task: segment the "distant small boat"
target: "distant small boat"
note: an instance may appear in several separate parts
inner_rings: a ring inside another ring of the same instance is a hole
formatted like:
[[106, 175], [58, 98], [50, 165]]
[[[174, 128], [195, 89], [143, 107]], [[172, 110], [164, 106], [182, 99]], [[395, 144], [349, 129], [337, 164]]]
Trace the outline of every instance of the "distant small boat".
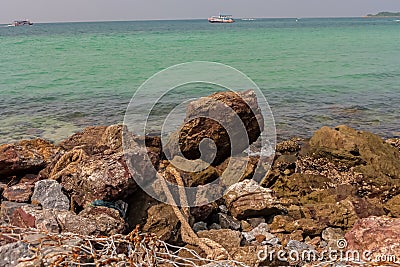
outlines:
[[243, 18], [242, 21], [254, 21], [257, 19], [253, 18]]
[[31, 21], [27, 20], [21, 20], [19, 21], [14, 21], [10, 24], [8, 25], [9, 27], [22, 26], [30, 26], [34, 24]]
[[211, 23], [231, 23], [235, 22], [232, 16], [233, 15], [224, 15], [220, 14], [219, 16], [213, 16], [208, 18], [208, 21]]
[[400, 22], [400, 19], [396, 19], [398, 20], [393, 20], [396, 22]]

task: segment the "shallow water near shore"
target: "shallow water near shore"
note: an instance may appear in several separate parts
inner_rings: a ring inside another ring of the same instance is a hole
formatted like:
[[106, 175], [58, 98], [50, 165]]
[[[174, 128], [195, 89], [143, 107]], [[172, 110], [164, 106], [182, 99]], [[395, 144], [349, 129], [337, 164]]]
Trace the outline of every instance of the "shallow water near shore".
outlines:
[[[400, 65], [399, 36], [400, 25], [391, 19], [361, 18], [324, 19], [259, 19], [255, 21], [240, 21], [227, 25], [208, 24], [206, 20], [74, 23], [37, 24], [31, 27], [0, 27], [0, 143], [6, 143], [26, 138], [42, 137], [54, 141], [59, 141], [86, 126], [121, 123], [128, 104], [136, 89], [147, 79], [157, 72], [176, 64], [193, 61], [212, 61], [229, 65], [245, 73], [261, 88], [267, 99], [274, 115], [279, 139], [295, 136], [308, 137], [317, 129], [324, 125], [333, 126], [342, 124], [376, 133], [384, 137], [400, 136]], [[178, 102], [180, 98], [171, 96], [170, 100]], [[198, 89], [194, 87], [192, 92], [195, 98]], [[161, 105], [167, 112], [169, 105]], [[212, 93], [214, 88], [205, 88]], [[148, 102], [143, 98], [143, 106]]]

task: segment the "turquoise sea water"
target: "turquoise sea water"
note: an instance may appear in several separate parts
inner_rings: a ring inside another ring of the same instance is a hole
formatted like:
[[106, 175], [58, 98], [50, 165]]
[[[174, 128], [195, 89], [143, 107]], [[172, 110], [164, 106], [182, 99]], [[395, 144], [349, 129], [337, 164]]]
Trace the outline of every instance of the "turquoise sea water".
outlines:
[[332, 126], [344, 124], [388, 137], [400, 136], [400, 24], [393, 19], [338, 18], [334, 19], [259, 19], [255, 21], [239, 21], [227, 25], [209, 24], [206, 20], [74, 23], [36, 24], [31, 27], [0, 27], [0, 144], [26, 138], [43, 137], [54, 141], [58, 141], [88, 125], [106, 125], [122, 122], [125, 110], [134, 92], [144, 81], [155, 73], [174, 64], [193, 61], [212, 61], [229, 65], [243, 72], [258, 84], [267, 98], [275, 118], [279, 139], [295, 136], [310, 137], [313, 131], [324, 125]]

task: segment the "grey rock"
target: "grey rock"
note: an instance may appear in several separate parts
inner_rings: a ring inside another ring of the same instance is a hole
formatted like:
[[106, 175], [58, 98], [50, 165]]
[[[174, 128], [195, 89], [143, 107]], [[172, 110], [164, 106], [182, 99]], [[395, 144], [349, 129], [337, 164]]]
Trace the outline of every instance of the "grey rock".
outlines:
[[34, 193], [33, 194], [31, 200], [33, 204], [40, 204], [44, 208], [48, 209], [69, 210], [69, 200], [67, 196], [62, 192], [62, 187], [57, 181], [53, 180], [42, 180], [35, 183]]
[[323, 241], [327, 242], [327, 244], [326, 246], [331, 249], [335, 250], [339, 249], [338, 245], [338, 241], [342, 239], [344, 239], [344, 232], [342, 229], [338, 228], [334, 228], [328, 227], [322, 231], [322, 237]]
[[193, 225], [192, 229], [193, 227], [193, 229], [196, 233], [200, 231], [208, 230], [207, 225], [206, 223], [201, 221], [202, 222], [197, 222]]
[[265, 236], [265, 239], [266, 241], [275, 238], [275, 235], [271, 234], [269, 231], [268, 224], [266, 223], [261, 223], [255, 228], [248, 232], [243, 232], [242, 234], [246, 241], [249, 243], [255, 240], [257, 236], [261, 236], [259, 235]]
[[19, 259], [27, 257], [32, 257], [33, 253], [29, 251], [28, 244], [21, 242], [23, 241], [18, 241], [18, 242], [7, 244], [0, 247], [0, 266], [5, 267], [12, 267], [17, 265]]
[[289, 240], [289, 241], [286, 247], [289, 251], [298, 251], [311, 250], [315, 250], [314, 247], [311, 246], [303, 242], [302, 242], [295, 240]]
[[249, 243], [255, 240], [255, 236], [250, 232], [242, 232], [242, 234], [246, 242]]
[[261, 223], [251, 231], [254, 235], [261, 235], [259, 234], [266, 235], [264, 234], [269, 233], [269, 228], [268, 224], [264, 222], [265, 223]]
[[219, 230], [223, 228], [219, 225], [220, 224], [215, 223], [214, 223], [210, 225], [209, 228], [211, 230]]
[[219, 226], [220, 224], [221, 228], [226, 229], [239, 230], [241, 227], [240, 221], [239, 221], [231, 216], [223, 213], [218, 213], [219, 221]]

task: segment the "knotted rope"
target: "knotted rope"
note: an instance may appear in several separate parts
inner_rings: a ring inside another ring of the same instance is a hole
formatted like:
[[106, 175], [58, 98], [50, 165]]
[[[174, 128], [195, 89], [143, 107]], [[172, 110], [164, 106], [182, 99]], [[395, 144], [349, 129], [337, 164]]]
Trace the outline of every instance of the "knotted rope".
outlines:
[[170, 165], [166, 168], [165, 172], [170, 173], [175, 179], [180, 189], [178, 190], [182, 208], [182, 212], [178, 207], [167, 185], [163, 175], [158, 172], [157, 177], [161, 182], [162, 186], [167, 198], [169, 203], [172, 203], [172, 208], [177, 217], [181, 223], [181, 232], [182, 240], [186, 243], [200, 247], [207, 255], [207, 258], [217, 260], [229, 260], [230, 256], [226, 249], [218, 243], [208, 238], [199, 238], [190, 226], [188, 221], [190, 212], [187, 201], [183, 180], [179, 173], [175, 168]]
[[56, 180], [58, 180], [61, 176], [67, 172], [73, 167], [78, 165], [86, 155], [85, 151], [81, 148], [80, 147], [76, 147], [62, 155], [53, 168], [49, 175], [49, 179]]

